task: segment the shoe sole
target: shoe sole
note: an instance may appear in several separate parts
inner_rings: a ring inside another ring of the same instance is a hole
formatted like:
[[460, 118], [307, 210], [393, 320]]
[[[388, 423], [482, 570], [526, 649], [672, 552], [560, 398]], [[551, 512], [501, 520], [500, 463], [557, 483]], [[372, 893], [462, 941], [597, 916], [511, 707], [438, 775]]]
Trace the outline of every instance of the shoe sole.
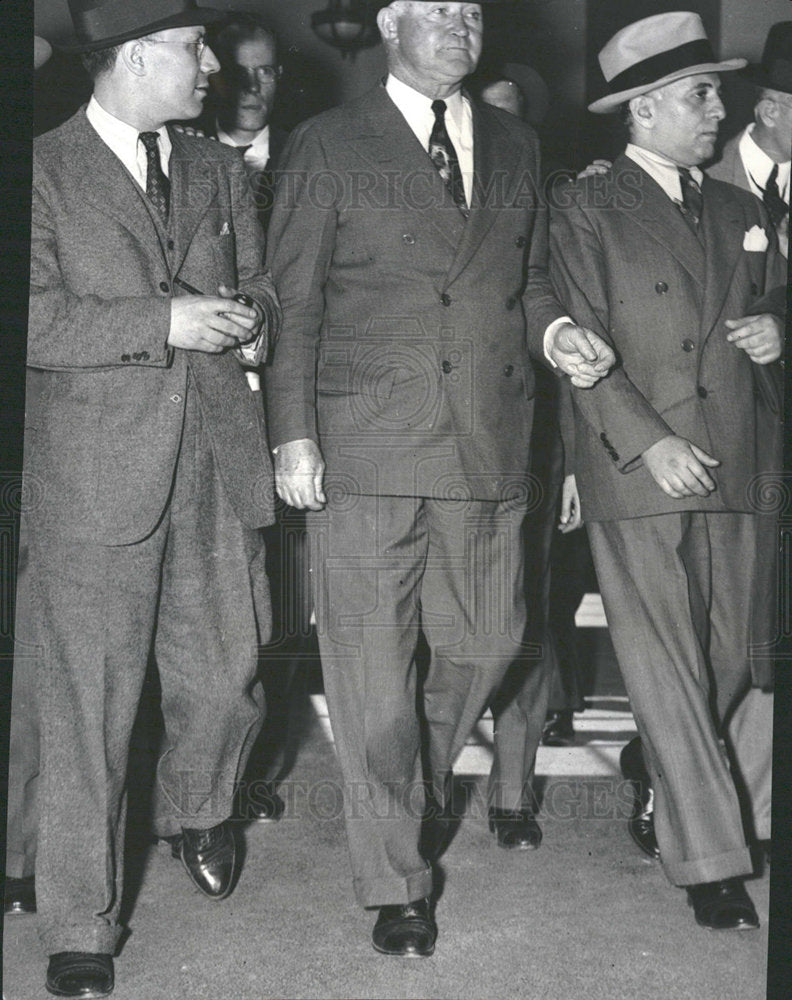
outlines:
[[51, 986], [47, 983], [45, 985], [47, 992], [54, 996], [70, 998], [75, 998], [75, 1000], [99, 1000], [110, 995], [113, 992], [114, 986], [107, 991], [93, 991], [76, 993], [63, 991], [57, 989]]
[[372, 942], [373, 948], [379, 953], [391, 957], [415, 959], [429, 957], [433, 955], [435, 948], [434, 943], [429, 949], [420, 951], [414, 950], [401, 952], [388, 950], [383, 948]]

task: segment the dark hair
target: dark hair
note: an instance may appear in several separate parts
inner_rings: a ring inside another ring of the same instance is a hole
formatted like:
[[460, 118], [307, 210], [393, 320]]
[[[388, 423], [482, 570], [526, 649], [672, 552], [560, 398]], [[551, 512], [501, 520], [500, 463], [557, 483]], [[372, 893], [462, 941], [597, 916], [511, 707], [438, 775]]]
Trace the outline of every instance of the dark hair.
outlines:
[[101, 74], [112, 69], [115, 64], [121, 45], [112, 46], [81, 54], [81, 60], [84, 67], [91, 79], [95, 81]]
[[210, 46], [223, 67], [233, 61], [235, 50], [239, 42], [248, 40], [258, 35], [264, 35], [271, 40], [275, 49], [277, 61], [277, 36], [271, 27], [259, 16], [250, 12], [230, 12], [228, 18], [212, 31], [210, 38]]

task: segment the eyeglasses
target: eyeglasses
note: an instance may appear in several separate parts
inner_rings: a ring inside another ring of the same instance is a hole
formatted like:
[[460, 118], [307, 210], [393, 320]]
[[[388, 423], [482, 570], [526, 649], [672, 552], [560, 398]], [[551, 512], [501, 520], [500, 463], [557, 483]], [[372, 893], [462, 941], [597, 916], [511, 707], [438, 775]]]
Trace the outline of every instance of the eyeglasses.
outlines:
[[141, 41], [153, 44], [172, 44], [181, 45], [193, 53], [195, 59], [199, 62], [208, 46], [208, 44], [205, 36], [200, 36], [196, 41], [184, 41], [173, 39], [142, 38]]
[[233, 74], [238, 85], [245, 89], [249, 89], [256, 85], [272, 84], [277, 80], [281, 73], [280, 66], [263, 65], [252, 67], [236, 64], [233, 68]]

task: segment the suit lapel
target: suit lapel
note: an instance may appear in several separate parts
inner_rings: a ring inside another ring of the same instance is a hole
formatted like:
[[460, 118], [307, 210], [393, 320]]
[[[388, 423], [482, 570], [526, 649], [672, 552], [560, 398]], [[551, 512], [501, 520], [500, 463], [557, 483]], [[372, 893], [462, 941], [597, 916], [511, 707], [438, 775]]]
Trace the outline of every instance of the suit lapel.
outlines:
[[471, 101], [473, 114], [474, 156], [474, 172], [473, 191], [470, 215], [448, 278], [448, 283], [454, 281], [474, 256], [496, 219], [498, 207], [507, 192], [495, 188], [496, 172], [500, 176], [507, 177], [513, 183], [521, 149], [507, 131], [494, 117], [484, 113], [475, 103]]
[[[640, 176], [640, 211], [635, 211], [634, 206], [622, 205], [623, 214], [644, 230], [647, 236], [661, 244], [690, 274], [701, 286], [705, 282], [705, 254], [701, 243], [686, 222], [680, 211], [656, 181], [633, 160], [622, 154], [614, 163], [614, 174], [627, 171]], [[627, 190], [633, 190], [634, 185], [630, 185]]]
[[81, 178], [81, 193], [87, 204], [93, 204], [102, 212], [112, 217], [127, 229], [141, 246], [160, 261], [163, 255], [161, 233], [156, 220], [156, 211], [134, 178], [100, 137], [88, 120], [83, 109], [74, 120], [74, 168]]
[[730, 196], [728, 185], [717, 183], [706, 177], [702, 188], [704, 204], [701, 225], [706, 251], [706, 267], [705, 290], [701, 331], [703, 339], [709, 336], [717, 321], [729, 290], [734, 272], [743, 251], [745, 221], [738, 202]]
[[174, 243], [174, 273], [178, 272], [183, 263], [200, 222], [217, 196], [219, 163], [214, 159], [204, 161], [190, 152], [188, 143], [183, 136], [169, 128], [169, 134], [172, 144], [170, 163], [171, 201], [170, 228]]
[[421, 214], [422, 223], [431, 225], [453, 250], [457, 249], [466, 223], [439, 174], [413, 132], [383, 86], [379, 86], [368, 95], [368, 104], [361, 108], [358, 134], [351, 137], [349, 142], [367, 166], [382, 176], [387, 189], [388, 202]]

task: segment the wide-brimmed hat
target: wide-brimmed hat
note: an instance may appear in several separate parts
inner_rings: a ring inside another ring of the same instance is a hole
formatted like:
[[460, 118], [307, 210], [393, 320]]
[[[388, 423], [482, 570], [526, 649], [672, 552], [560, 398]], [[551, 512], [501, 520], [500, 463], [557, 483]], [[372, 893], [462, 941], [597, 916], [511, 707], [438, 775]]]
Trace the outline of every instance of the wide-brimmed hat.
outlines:
[[34, 68], [38, 69], [45, 64], [52, 54], [52, 48], [48, 41], [39, 36], [34, 35]]
[[743, 75], [758, 86], [792, 94], [792, 20], [774, 24], [769, 30], [760, 64], [748, 66]]
[[747, 66], [747, 60], [740, 58], [718, 61], [707, 37], [700, 16], [693, 12], [679, 11], [650, 16], [627, 26], [615, 34], [599, 53], [599, 63], [610, 93], [589, 105], [589, 110], [596, 113], [612, 112], [629, 100], [679, 79], [695, 74], [737, 70]]
[[57, 46], [67, 52], [88, 52], [109, 47], [165, 29], [215, 23], [226, 18], [226, 12], [197, 6], [194, 0], [68, 0], [75, 33], [73, 37]]

